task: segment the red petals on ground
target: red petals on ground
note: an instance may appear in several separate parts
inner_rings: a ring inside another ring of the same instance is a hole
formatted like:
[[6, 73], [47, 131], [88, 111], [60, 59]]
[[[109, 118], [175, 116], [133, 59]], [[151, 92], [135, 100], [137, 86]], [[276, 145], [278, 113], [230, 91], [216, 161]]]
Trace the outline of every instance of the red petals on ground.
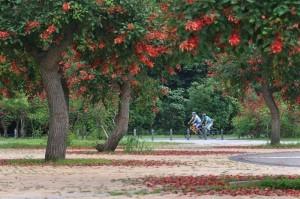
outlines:
[[[195, 151], [189, 150], [191, 151], [185, 150], [156, 150], [154, 151], [148, 151], [136, 152], [126, 153], [122, 151], [117, 151], [112, 154], [121, 154], [140, 155], [144, 155], [163, 156], [173, 156], [180, 155], [184, 156], [191, 155], [199, 156], [212, 155], [224, 155], [239, 154], [244, 152], [234, 151]], [[68, 154], [84, 154], [88, 155], [99, 154], [104, 154], [96, 151], [71, 150], [73, 151], [68, 151]]]
[[[225, 176], [214, 176], [211, 175], [207, 176], [178, 176], [156, 177], [149, 177], [145, 178], [143, 182], [147, 187], [152, 188], [161, 188], [165, 191], [170, 192], [181, 192], [185, 194], [217, 195], [229, 195], [233, 196], [244, 195], [252, 195], [275, 196], [293, 196], [300, 197], [300, 190], [286, 189], [287, 190], [278, 189], [264, 188], [250, 187], [230, 188], [230, 183], [233, 182], [237, 184], [240, 182], [261, 180], [267, 177], [267, 176], [241, 176], [237, 175], [235, 176], [231, 175]], [[297, 178], [297, 176], [268, 176], [269, 178], [279, 179], [283, 177], [293, 179]]]
[[43, 160], [39, 159], [34, 159], [26, 161], [23, 159], [4, 159], [0, 160], [0, 166], [115, 166], [136, 167], [150, 167], [167, 166], [171, 166], [183, 164], [185, 163], [181, 163], [173, 161], [172, 162], [168, 161], [143, 160], [120, 160], [98, 159], [87, 159], [87, 161], [83, 163], [81, 161], [77, 161], [74, 159], [69, 159], [75, 161], [71, 162], [65, 162], [67, 163], [60, 162], [56, 163], [50, 162], [44, 162]]

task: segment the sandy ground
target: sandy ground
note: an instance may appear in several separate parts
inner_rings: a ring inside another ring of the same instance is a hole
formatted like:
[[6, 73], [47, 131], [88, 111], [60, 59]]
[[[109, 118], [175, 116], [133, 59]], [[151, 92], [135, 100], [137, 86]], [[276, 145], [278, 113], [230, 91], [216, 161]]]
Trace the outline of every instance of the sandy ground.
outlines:
[[[168, 199], [179, 198], [202, 198], [204, 199], [235, 198], [243, 199], [256, 198], [260, 199], [269, 198], [285, 199], [289, 197], [275, 197], [249, 196], [245, 197], [217, 196], [188, 196], [177, 194], [157, 193], [143, 194], [147, 189], [145, 186], [126, 183], [126, 179], [131, 179], [148, 176], [189, 175], [227, 175], [231, 174], [248, 175], [300, 175], [300, 168], [257, 165], [253, 164], [232, 161], [228, 159], [229, 155], [181, 156], [150, 156], [134, 155], [94, 154], [90, 155], [78, 154], [69, 154], [66, 158], [94, 158], [152, 160], [179, 161], [186, 162], [186, 165], [165, 166], [153, 167], [128, 167], [120, 166], [116, 167], [106, 166], [80, 167], [74, 167], [32, 166], [28, 167], [12, 166], [0, 166], [0, 199], [88, 199], [111, 198], [143, 198], [148, 199], [164, 198]], [[44, 150], [36, 149], [0, 149], [0, 159], [17, 158], [43, 158], [44, 154]], [[188, 150], [194, 150], [203, 151], [207, 150], [212, 151], [236, 151], [252, 153], [262, 153], [278, 151], [300, 151], [295, 149], [233, 149], [211, 148], [207, 149], [203, 148], [194, 148]]]

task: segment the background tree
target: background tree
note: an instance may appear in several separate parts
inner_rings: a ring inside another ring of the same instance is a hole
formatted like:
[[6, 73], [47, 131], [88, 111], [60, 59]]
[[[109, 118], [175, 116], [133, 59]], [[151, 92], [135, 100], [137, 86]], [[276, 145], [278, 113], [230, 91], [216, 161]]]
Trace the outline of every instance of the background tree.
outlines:
[[201, 57], [206, 55], [220, 63], [215, 65], [220, 78], [224, 80], [225, 85], [243, 94], [245, 89], [250, 86], [261, 92], [265, 102], [271, 113], [272, 123], [271, 144], [278, 144], [280, 141], [280, 114], [273, 94], [277, 92], [282, 94], [283, 98], [295, 103], [299, 95], [299, 24], [300, 12], [298, 2], [293, 0], [281, 1], [280, 0], [260, 2], [249, 0], [243, 1], [229, 0], [214, 1], [174, 1], [167, 7], [166, 11], [171, 13], [170, 26], [178, 26], [178, 34], [184, 41], [178, 43], [179, 49], [183, 52], [187, 52], [192, 56], [196, 56], [201, 53]]

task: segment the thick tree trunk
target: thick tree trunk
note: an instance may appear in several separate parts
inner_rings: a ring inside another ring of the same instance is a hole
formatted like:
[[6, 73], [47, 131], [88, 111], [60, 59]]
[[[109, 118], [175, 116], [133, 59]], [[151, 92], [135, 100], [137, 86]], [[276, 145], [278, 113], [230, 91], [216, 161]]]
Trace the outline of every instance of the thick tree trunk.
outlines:
[[61, 77], [58, 71], [58, 66], [50, 70], [43, 66], [40, 68], [44, 86], [47, 93], [47, 96], [50, 116], [49, 119], [49, 131], [48, 140], [45, 157], [45, 161], [53, 161], [65, 158], [67, 133], [69, 124], [68, 112], [67, 105], [61, 82]]
[[114, 130], [107, 140], [103, 145], [97, 145], [97, 147], [96, 147], [98, 151], [115, 151], [120, 141], [128, 129], [129, 117], [129, 111], [131, 94], [131, 90], [130, 83], [128, 82], [124, 82], [120, 90], [120, 97], [119, 108], [118, 113], [116, 119], [116, 126]]
[[40, 70], [43, 82], [43, 85], [47, 94], [48, 103], [49, 109], [49, 128], [48, 139], [45, 157], [45, 161], [55, 161], [61, 159], [65, 159], [67, 136], [69, 125], [69, 121], [68, 108], [62, 82], [62, 78], [59, 69], [59, 62], [61, 58], [61, 53], [66, 50], [72, 44], [74, 31], [71, 25], [64, 30], [64, 38], [61, 43], [57, 46], [53, 46], [47, 51], [42, 54], [37, 59], [39, 60]]
[[271, 144], [273, 145], [280, 144], [280, 126], [281, 128], [280, 119], [280, 112], [278, 107], [273, 96], [273, 94], [271, 90], [268, 86], [264, 85], [262, 87], [262, 94], [265, 102], [270, 111], [271, 115]]

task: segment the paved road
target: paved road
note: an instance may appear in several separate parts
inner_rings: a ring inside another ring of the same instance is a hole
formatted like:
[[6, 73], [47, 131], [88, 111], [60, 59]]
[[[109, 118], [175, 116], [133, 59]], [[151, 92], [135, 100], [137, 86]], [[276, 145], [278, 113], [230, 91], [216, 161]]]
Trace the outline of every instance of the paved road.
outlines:
[[[177, 143], [194, 144], [198, 146], [222, 146], [249, 146], [260, 145], [264, 145], [268, 143], [268, 141], [264, 140], [231, 140], [211, 139], [204, 140], [200, 139], [196, 139], [188, 140], [181, 138], [183, 139], [178, 139], [178, 138], [171, 140], [167, 138], [158, 138], [153, 140], [155, 142], [170, 142]], [[298, 142], [294, 141], [283, 141], [280, 143], [287, 144], [295, 144]], [[151, 141], [151, 139], [144, 139], [147, 141]]]
[[294, 152], [282, 152], [270, 153], [250, 154], [244, 154], [236, 156], [231, 157], [230, 159], [232, 160], [250, 163], [260, 164], [278, 166], [279, 166], [300, 167], [300, 151]]

